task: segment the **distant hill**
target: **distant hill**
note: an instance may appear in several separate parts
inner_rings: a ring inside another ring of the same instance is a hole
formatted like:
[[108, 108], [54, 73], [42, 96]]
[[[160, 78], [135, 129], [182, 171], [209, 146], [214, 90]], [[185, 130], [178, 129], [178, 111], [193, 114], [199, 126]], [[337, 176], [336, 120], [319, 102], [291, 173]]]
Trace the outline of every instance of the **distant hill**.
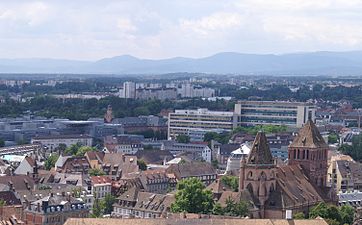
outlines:
[[0, 73], [81, 73], [104, 74], [153, 74], [183, 72], [195, 72], [225, 74], [242, 74], [246, 75], [250, 74], [273, 75], [362, 75], [362, 51], [353, 51], [349, 52], [321, 52], [299, 53], [277, 55], [271, 54], [246, 54], [229, 52], [221, 53], [211, 56], [203, 58], [185, 58], [179, 57], [159, 60], [141, 59], [128, 55], [118, 56], [110, 58], [106, 58], [96, 61], [81, 61], [69, 60], [47, 59], [0, 59]]

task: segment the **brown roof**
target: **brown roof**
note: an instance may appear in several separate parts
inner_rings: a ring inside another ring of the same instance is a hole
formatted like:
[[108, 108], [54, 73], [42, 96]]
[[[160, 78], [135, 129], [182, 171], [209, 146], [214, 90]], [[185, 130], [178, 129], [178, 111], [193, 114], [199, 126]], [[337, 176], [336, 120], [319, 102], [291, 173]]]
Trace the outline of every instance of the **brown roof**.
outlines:
[[298, 134], [294, 139], [292, 143], [289, 147], [299, 147], [318, 148], [322, 147], [324, 148], [328, 148], [328, 146], [325, 142], [318, 129], [314, 123], [310, 120], [308, 120], [308, 122], [299, 130]]
[[101, 163], [102, 163], [105, 153], [100, 151], [89, 151], [85, 153], [85, 157], [86, 156], [88, 160], [97, 160]]
[[205, 175], [213, 175], [217, 174], [215, 170], [210, 163], [204, 162], [198, 162], [194, 161], [192, 162], [188, 162], [176, 164], [173, 164], [169, 166], [166, 171], [168, 173], [174, 173], [177, 178], [179, 179], [189, 177], [193, 177]]
[[92, 176], [91, 179], [91, 181], [93, 185], [98, 184], [103, 184], [110, 183], [110, 184], [112, 183], [112, 179], [110, 177], [106, 176]]
[[9, 186], [12, 185], [15, 190], [15, 191], [26, 190], [30, 190], [34, 189], [34, 183], [35, 183], [32, 177], [25, 175], [16, 175], [14, 176], [0, 176], [0, 184], [9, 185]]
[[226, 225], [224, 224], [233, 225], [291, 225], [289, 224], [298, 225], [329, 225], [326, 221], [322, 219], [298, 220], [271, 219], [172, 219], [119, 219], [81, 218], [71, 218], [66, 221], [65, 225], [78, 225], [82, 224], [93, 225], [170, 225], [168, 224], [177, 225]]
[[297, 206], [301, 204], [311, 204], [309, 205], [320, 203], [318, 202], [323, 202], [323, 198], [319, 194], [318, 192], [310, 182], [308, 178], [305, 175], [302, 169], [299, 165], [289, 165], [277, 167], [277, 171], [276, 175], [277, 181], [277, 186], [276, 191], [273, 192], [268, 200], [268, 202], [278, 207], [283, 206], [287, 207], [292, 206]]
[[264, 132], [258, 132], [253, 143], [252, 147], [247, 160], [247, 164], [273, 164], [273, 159], [268, 143], [267, 139]]
[[25, 159], [29, 164], [29, 165], [33, 167], [36, 166], [36, 161], [32, 158], [28, 156], [26, 156]]
[[162, 164], [165, 159], [166, 159], [166, 162], [173, 159], [175, 157], [167, 150], [146, 150], [142, 151], [138, 151], [136, 154], [137, 158], [142, 160], [146, 162], [146, 164]]

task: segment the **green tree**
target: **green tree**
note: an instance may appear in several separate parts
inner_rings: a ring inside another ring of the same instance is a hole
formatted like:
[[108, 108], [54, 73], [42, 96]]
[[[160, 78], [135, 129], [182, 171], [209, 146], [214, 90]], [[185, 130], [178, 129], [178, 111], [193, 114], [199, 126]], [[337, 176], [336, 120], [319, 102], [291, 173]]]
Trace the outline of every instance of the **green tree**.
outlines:
[[6, 201], [2, 199], [0, 199], [0, 207], [5, 206], [6, 205]]
[[178, 135], [176, 138], [176, 141], [179, 143], [189, 143], [190, 141], [190, 137], [187, 135], [185, 135], [181, 134], [182, 135]]
[[333, 144], [338, 143], [338, 135], [336, 134], [331, 134], [329, 135], [328, 136], [328, 143]]
[[177, 184], [177, 191], [175, 197], [175, 202], [171, 206], [172, 212], [181, 212], [198, 213], [202, 213], [207, 214], [211, 212], [213, 208], [214, 203], [211, 191], [210, 190], [206, 190], [204, 185], [199, 179], [195, 178], [188, 178], [181, 181]]
[[295, 214], [294, 213], [293, 218], [298, 220], [299, 219], [305, 219], [305, 216], [303, 212], [299, 212]]
[[5, 145], [5, 141], [2, 139], [0, 139], [0, 147], [4, 147]]
[[82, 147], [82, 144], [80, 143], [76, 143], [78, 144], [73, 144], [65, 149], [65, 154], [70, 155], [76, 155], [80, 147]]
[[94, 218], [98, 218], [103, 216], [103, 210], [101, 201], [97, 198], [95, 198], [94, 201], [92, 211], [91, 217]]
[[323, 218], [328, 218], [328, 206], [324, 203], [322, 202], [317, 205], [311, 208], [309, 215], [309, 217], [313, 219], [319, 216]]
[[341, 218], [341, 224], [352, 224], [353, 222], [354, 217], [354, 213], [355, 211], [353, 207], [349, 205], [344, 205], [340, 207], [339, 210]]
[[137, 160], [137, 164], [140, 170], [144, 171], [147, 170], [147, 165], [145, 161], [141, 159], [139, 160]]
[[91, 151], [96, 151], [96, 148], [88, 146], [81, 146], [78, 150], [76, 154], [76, 156], [84, 156], [86, 152]]
[[248, 204], [244, 201], [240, 200], [240, 202], [236, 202], [230, 197], [226, 199], [226, 206], [223, 210], [223, 211], [225, 215], [234, 216], [246, 216], [248, 213]]
[[58, 160], [59, 156], [58, 154], [53, 154], [55, 153], [51, 154], [48, 158], [48, 159], [45, 160], [44, 165], [45, 169], [48, 170], [52, 170], [50, 169], [54, 167], [57, 160]]
[[89, 176], [102, 176], [107, 174], [102, 170], [97, 168], [93, 168], [88, 171]]
[[217, 169], [218, 167], [218, 161], [215, 159], [214, 158], [211, 162], [211, 163], [213, 167], [213, 168]]
[[113, 205], [116, 201], [116, 199], [113, 195], [109, 194], [105, 194], [107, 195], [102, 200], [101, 204], [102, 204], [103, 213], [106, 214], [111, 214], [111, 213], [113, 210]]
[[225, 175], [221, 177], [221, 182], [225, 185], [229, 187], [234, 191], [238, 191], [239, 183], [239, 178], [237, 176], [233, 176]]
[[223, 215], [224, 213], [223, 209], [220, 203], [216, 202], [218, 203], [215, 203], [213, 207], [212, 214], [217, 215]]
[[72, 191], [72, 196], [77, 197], [75, 198], [80, 198], [81, 194], [82, 194], [83, 188], [81, 187], [75, 187], [77, 188], [73, 188]]

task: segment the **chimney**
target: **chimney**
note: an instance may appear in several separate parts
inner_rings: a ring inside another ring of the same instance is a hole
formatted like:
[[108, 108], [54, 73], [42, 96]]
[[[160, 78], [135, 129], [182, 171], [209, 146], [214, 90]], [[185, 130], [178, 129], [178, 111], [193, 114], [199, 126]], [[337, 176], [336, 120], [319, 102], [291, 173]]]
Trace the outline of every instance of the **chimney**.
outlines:
[[13, 183], [11, 180], [9, 181], [8, 182], [9, 190], [12, 191], [14, 190]]
[[40, 203], [38, 201], [37, 206], [37, 211], [40, 212], [41, 211], [40, 208]]

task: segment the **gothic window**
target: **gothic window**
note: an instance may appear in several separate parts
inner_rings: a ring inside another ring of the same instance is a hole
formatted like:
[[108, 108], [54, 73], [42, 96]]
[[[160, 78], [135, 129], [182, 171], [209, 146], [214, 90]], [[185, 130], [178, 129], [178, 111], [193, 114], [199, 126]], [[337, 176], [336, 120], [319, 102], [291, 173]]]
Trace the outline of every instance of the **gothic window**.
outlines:
[[247, 178], [250, 179], [251, 179], [253, 175], [252, 171], [251, 170], [248, 174]]
[[309, 150], [307, 150], [306, 153], [306, 159], [309, 159]]
[[292, 158], [296, 159], [296, 150], [294, 148], [293, 152], [293, 156], [295, 156]]

